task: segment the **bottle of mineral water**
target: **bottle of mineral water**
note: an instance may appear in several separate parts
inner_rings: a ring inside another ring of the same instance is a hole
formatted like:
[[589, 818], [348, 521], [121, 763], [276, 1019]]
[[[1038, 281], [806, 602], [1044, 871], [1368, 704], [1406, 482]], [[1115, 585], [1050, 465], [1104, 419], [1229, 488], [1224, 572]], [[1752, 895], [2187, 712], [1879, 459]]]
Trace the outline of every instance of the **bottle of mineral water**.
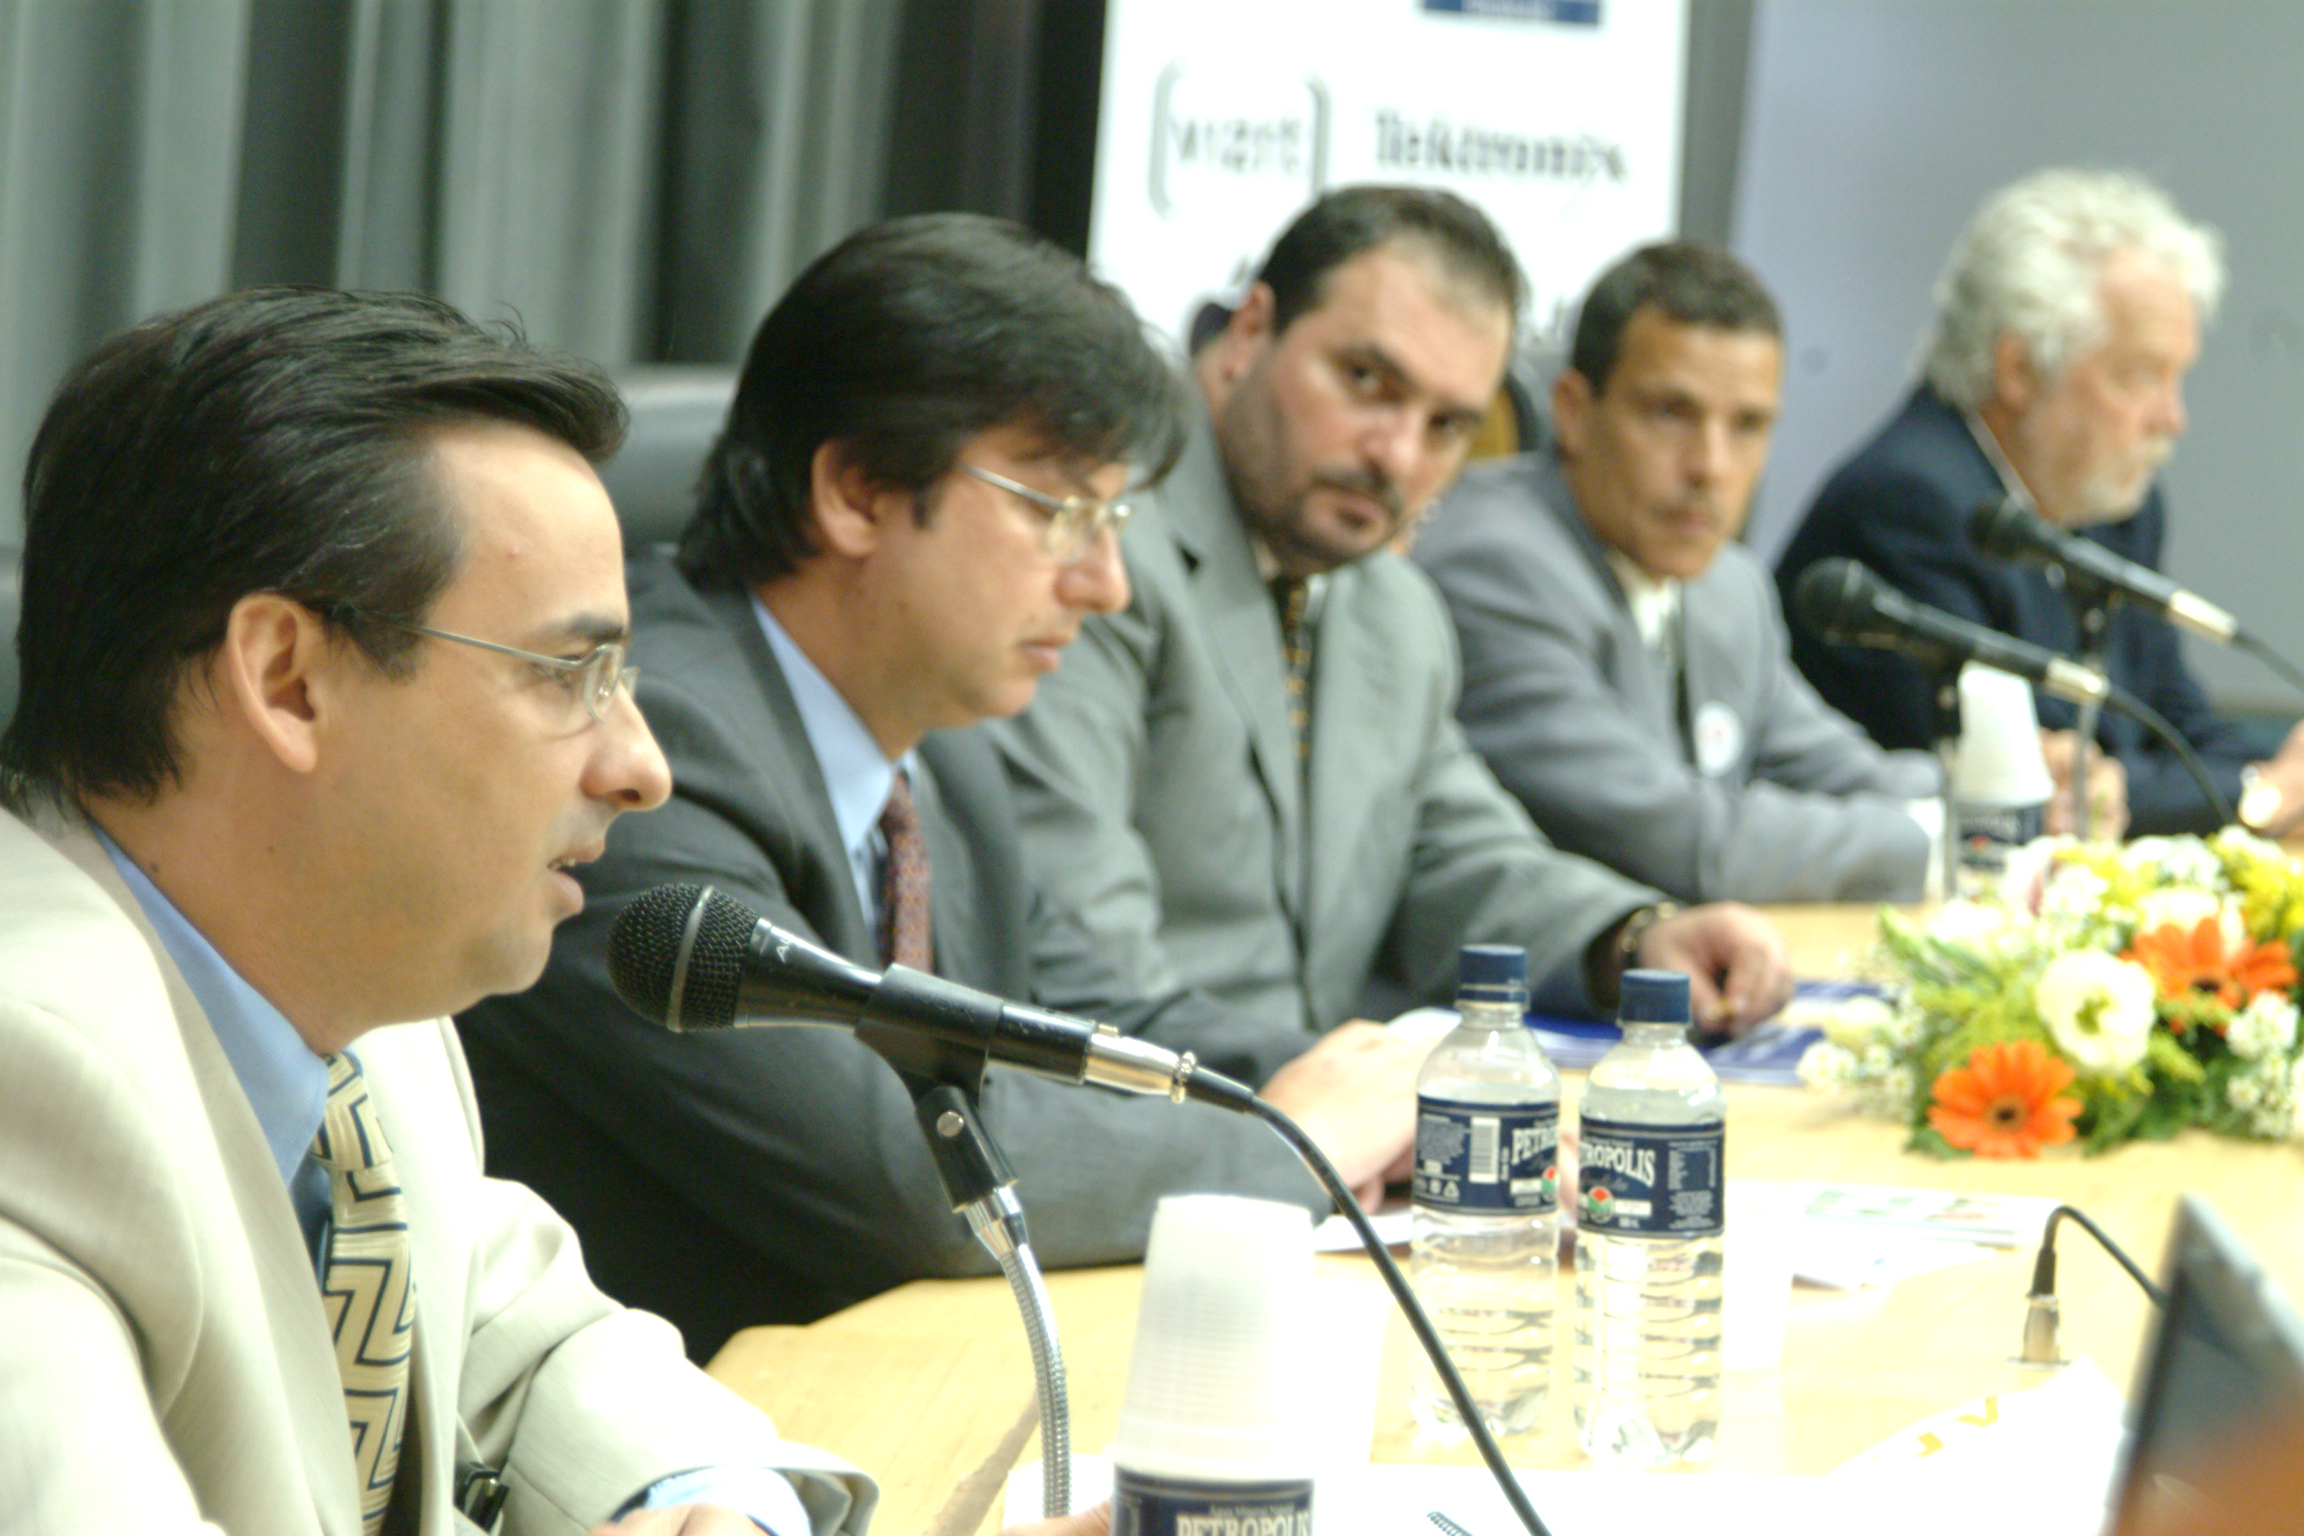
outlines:
[[[1508, 1435], [1533, 1428], [1547, 1399], [1552, 1366], [1557, 1262], [1559, 1076], [1526, 1021], [1526, 953], [1516, 946], [1469, 946], [1461, 952], [1458, 1002], [1461, 1024], [1434, 1047], [1419, 1077], [1411, 1268], [1416, 1290], [1492, 1432]], [[1429, 1429], [1462, 1432], [1461, 1417], [1429, 1362], [1423, 1362], [1411, 1410]]]
[[1724, 1099], [1711, 1067], [1689, 1042], [1689, 979], [1681, 973], [1633, 970], [1623, 976], [1620, 1015], [1624, 1039], [1594, 1066], [1581, 1099], [1574, 1367], [1576, 1420], [1583, 1450], [1598, 1462], [1629, 1467], [1711, 1458], [1719, 1416], [1722, 1299]]

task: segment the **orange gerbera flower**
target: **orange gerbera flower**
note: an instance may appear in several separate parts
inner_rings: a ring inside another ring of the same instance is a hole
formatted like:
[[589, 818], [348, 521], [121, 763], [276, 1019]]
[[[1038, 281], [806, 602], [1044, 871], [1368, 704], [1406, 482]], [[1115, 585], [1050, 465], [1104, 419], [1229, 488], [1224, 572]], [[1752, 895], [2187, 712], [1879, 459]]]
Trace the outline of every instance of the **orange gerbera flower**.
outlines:
[[1967, 1066], [1944, 1071], [1934, 1084], [1929, 1123], [1953, 1145], [1987, 1157], [2036, 1157], [2042, 1145], [2060, 1144], [2074, 1138], [2073, 1119], [2083, 1108], [2078, 1099], [2062, 1093], [2075, 1077], [2073, 1067], [2032, 1039], [1977, 1046]]
[[2257, 943], [2244, 939], [2236, 950], [2227, 955], [2223, 931], [2216, 916], [2203, 917], [2188, 934], [2173, 922], [2137, 936], [2125, 958], [2142, 965], [2152, 975], [2161, 999], [2171, 1002], [2198, 997], [2212, 997], [2230, 1008], [2239, 1008], [2259, 991], [2294, 989], [2299, 978], [2286, 943]]

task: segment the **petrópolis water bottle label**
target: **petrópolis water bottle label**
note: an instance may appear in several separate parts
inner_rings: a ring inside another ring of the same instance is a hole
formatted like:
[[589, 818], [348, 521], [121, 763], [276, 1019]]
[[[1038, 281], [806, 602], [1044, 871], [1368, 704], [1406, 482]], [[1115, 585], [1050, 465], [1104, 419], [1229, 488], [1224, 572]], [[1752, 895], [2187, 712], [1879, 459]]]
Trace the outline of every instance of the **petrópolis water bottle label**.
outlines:
[[1419, 1097], [1412, 1198], [1420, 1205], [1445, 1211], [1475, 1213], [1504, 1212], [1547, 1215], [1557, 1210], [1559, 1117], [1558, 1101], [1510, 1106], [1457, 1101], [1425, 1095]]
[[1690, 1238], [1717, 1237], [1724, 1231], [1724, 1121], [1677, 1126], [1609, 1121], [1586, 1114], [1580, 1122], [1578, 1225], [1597, 1235]]
[[1114, 1474], [1113, 1536], [1312, 1536], [1312, 1484], [1310, 1478], [1254, 1482], [1233, 1482], [1152, 1476], [1117, 1467]]

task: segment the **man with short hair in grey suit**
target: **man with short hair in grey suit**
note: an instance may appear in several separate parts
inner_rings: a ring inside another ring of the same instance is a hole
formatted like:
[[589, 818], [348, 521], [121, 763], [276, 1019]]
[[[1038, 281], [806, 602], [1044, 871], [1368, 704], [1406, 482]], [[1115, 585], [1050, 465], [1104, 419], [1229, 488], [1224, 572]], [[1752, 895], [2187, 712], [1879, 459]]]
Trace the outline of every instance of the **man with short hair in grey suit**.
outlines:
[[[851, 235], [804, 272], [760, 325], [676, 559], [654, 552], [632, 567], [635, 649], [648, 663], [637, 695], [674, 768], [672, 803], [612, 838], [538, 988], [484, 1004], [460, 1019], [480, 1087], [493, 1166], [534, 1184], [568, 1211], [606, 1288], [677, 1321], [701, 1357], [749, 1323], [806, 1321], [907, 1281], [991, 1268], [936, 1176], [906, 1083], [845, 1030], [763, 1029], [678, 1037], [638, 1018], [609, 987], [606, 938], [619, 911], [659, 882], [707, 882], [774, 922], [874, 969], [897, 959], [964, 985], [1083, 1012], [1245, 1076], [1311, 1132], [1355, 1185], [1377, 1181], [1412, 1140], [1413, 1048], [1376, 1029], [1259, 1052], [1237, 1044], [1231, 1011], [1171, 984], [1145, 993], [1116, 988], [1080, 935], [1042, 905], [1025, 873], [1006, 777], [975, 721], [1023, 708], [1086, 620], [1128, 601], [1116, 534], [1130, 480], [1159, 474], [1176, 451], [1180, 390], [1125, 299], [1067, 254], [1010, 223], [950, 213], [889, 222]], [[1141, 1256], [1158, 1196], [1190, 1189], [1254, 1195], [1326, 1209], [1319, 1187], [1262, 1123], [1200, 1105], [1090, 1091], [999, 1068], [982, 1085], [982, 1121], [1013, 1163], [1036, 1251], [1052, 1266], [1121, 1262]], [[926, 891], [907, 897], [900, 870], [924, 871]], [[890, 822], [901, 793], [916, 834]]]
[[1797, 901], [1919, 898], [1942, 819], [1939, 766], [1925, 753], [1883, 751], [1819, 699], [1793, 665], [1771, 575], [1737, 540], [1765, 463], [1780, 400], [1783, 354], [1778, 308], [1757, 277], [1726, 251], [1671, 241], [1639, 248], [1598, 277], [1582, 306], [1569, 360], [1552, 389], [1555, 448], [1472, 466], [1420, 532], [1413, 555], [1445, 594], [1465, 659], [1461, 718], [1470, 741], [1553, 840], [1685, 900]]
[[1325, 195], [1281, 234], [1242, 306], [1194, 359], [1204, 405], [1180, 469], [1142, 506], [1123, 546], [1134, 595], [1126, 610], [1093, 620], [1028, 712], [996, 728], [1019, 795], [1034, 874], [1059, 909], [1139, 989], [1189, 985], [1210, 991], [1281, 1038], [1309, 1039], [1383, 1000], [1444, 1001], [1464, 942], [1525, 944], [1541, 1007], [1605, 1010], [1626, 961], [1688, 970], [1704, 1022], [1732, 1029], [1775, 1011], [1791, 985], [1781, 939], [1758, 913], [1727, 905], [1672, 912], [1658, 892], [1549, 845], [1466, 745], [1454, 718], [1457, 675], [1453, 637], [1436, 592], [1390, 545], [1461, 467], [1473, 430], [1500, 383], [1522, 290], [1517, 265], [1486, 217], [1457, 197], [1429, 189], [1355, 186]]

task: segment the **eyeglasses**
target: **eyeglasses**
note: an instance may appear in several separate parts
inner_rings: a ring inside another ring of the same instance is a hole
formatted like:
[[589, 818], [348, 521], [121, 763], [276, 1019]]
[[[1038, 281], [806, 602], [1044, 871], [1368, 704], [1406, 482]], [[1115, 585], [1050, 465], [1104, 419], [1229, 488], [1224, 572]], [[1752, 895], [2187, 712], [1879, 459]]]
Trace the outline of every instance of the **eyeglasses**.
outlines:
[[994, 472], [961, 461], [955, 467], [972, 477], [1015, 494], [1048, 515], [1042, 541], [1044, 550], [1060, 561], [1073, 560], [1108, 528], [1117, 537], [1134, 510], [1126, 503], [1101, 501], [1081, 494], [1058, 498]]
[[381, 617], [338, 604], [328, 614], [339, 623], [351, 618], [381, 624], [407, 632], [495, 652], [525, 661], [556, 683], [573, 702], [580, 699], [586, 712], [595, 723], [605, 723], [605, 715], [619, 690], [636, 688], [640, 669], [624, 665], [625, 645], [621, 642], [604, 642], [583, 657], [571, 659], [546, 655], [413, 622]]

